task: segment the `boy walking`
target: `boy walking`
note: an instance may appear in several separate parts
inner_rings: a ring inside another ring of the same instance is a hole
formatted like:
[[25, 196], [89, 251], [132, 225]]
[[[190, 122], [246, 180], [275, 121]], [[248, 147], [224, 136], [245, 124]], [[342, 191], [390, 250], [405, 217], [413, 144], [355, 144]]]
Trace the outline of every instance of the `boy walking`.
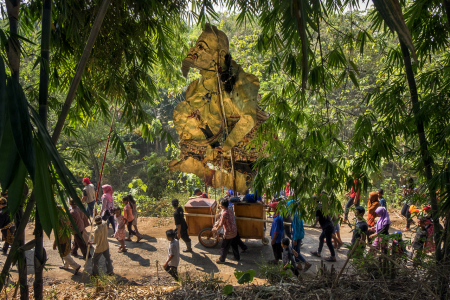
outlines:
[[95, 222], [97, 226], [94, 232], [94, 241], [88, 243], [92, 245], [96, 245], [93, 258], [93, 267], [92, 276], [99, 276], [99, 272], [98, 265], [101, 256], [104, 256], [106, 264], [107, 275], [113, 275], [113, 269], [109, 249], [109, 244], [107, 239], [108, 231], [107, 224], [103, 223], [100, 215], [95, 216]]
[[274, 255], [274, 259], [270, 263], [274, 264], [278, 264], [278, 260], [282, 260], [282, 255], [283, 249], [281, 244], [284, 234], [283, 218], [277, 210], [278, 202], [274, 202], [269, 204], [269, 206], [274, 213], [272, 226], [270, 234], [271, 238], [271, 243]]
[[387, 209], [387, 203], [384, 197], [384, 193], [383, 189], [378, 189], [377, 191], [379, 202], [381, 207], [383, 207]]
[[368, 231], [368, 225], [364, 219], [365, 210], [363, 206], [359, 206], [355, 207], [355, 213], [356, 221], [355, 226], [353, 232], [352, 240], [351, 242], [353, 246], [358, 240], [362, 240], [364, 241]]
[[191, 239], [190, 239], [187, 231], [188, 227], [185, 219], [184, 214], [183, 208], [179, 206], [179, 200], [177, 199], [173, 199], [172, 201], [172, 205], [175, 210], [173, 215], [176, 228], [175, 233], [176, 231], [176, 237], [179, 241], [180, 238], [185, 242], [187, 249], [184, 249], [183, 252], [192, 252], [191, 243]]
[[170, 230], [166, 231], [166, 236], [168, 241], [170, 242], [168, 251], [168, 255], [167, 260], [163, 266], [163, 267], [167, 273], [168, 272], [177, 282], [178, 280], [178, 275], [177, 268], [179, 264], [180, 257], [179, 242], [175, 237], [176, 235], [174, 230], [170, 229]]

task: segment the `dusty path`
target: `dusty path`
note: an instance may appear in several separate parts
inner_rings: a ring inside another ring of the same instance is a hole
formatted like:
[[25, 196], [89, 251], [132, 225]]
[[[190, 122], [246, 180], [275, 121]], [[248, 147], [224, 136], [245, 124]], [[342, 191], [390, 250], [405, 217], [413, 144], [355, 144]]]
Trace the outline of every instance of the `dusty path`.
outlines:
[[[139, 243], [126, 242], [128, 253], [118, 253], [118, 240], [109, 237], [110, 250], [113, 262], [114, 272], [125, 280], [134, 281], [138, 284], [156, 284], [158, 280], [156, 274], [159, 273], [160, 284], [169, 284], [172, 280], [161, 268], [167, 257], [168, 242], [165, 237], [165, 231], [174, 227], [172, 219], [156, 218], [139, 218], [138, 228], [145, 238]], [[191, 237], [195, 253], [181, 253], [179, 272], [190, 275], [202, 273], [208, 276], [213, 272], [215, 276], [235, 284], [234, 271], [239, 270], [258, 269], [258, 264], [273, 258], [273, 253], [271, 247], [262, 245], [261, 240], [247, 240], [243, 241], [248, 245], [248, 250], [242, 254], [239, 262], [233, 260], [231, 252], [226, 263], [218, 266], [215, 261], [219, 256], [219, 245], [214, 248], [205, 248], [198, 243], [197, 237]], [[63, 282], [82, 282], [82, 274], [73, 275], [73, 270], [68, 271], [58, 269], [62, 261], [57, 251], [52, 250], [53, 237], [44, 237], [44, 246], [48, 255], [47, 269], [44, 273], [45, 280], [44, 285], [50, 285]], [[320, 265], [320, 258], [312, 257], [308, 252], [317, 250], [318, 240], [321, 230], [317, 228], [305, 228], [305, 238], [300, 252], [314, 265], [308, 272], [312, 274], [316, 272], [316, 268]], [[348, 250], [343, 248], [337, 252], [337, 262], [333, 264], [335, 268], [340, 269], [344, 264]], [[341, 237], [343, 241], [349, 243], [352, 235], [348, 226], [341, 226]], [[26, 252], [29, 274], [34, 274], [33, 260], [34, 250]], [[26, 228], [26, 241], [31, 240], [33, 231], [32, 224]], [[14, 266], [12, 273], [12, 282], [17, 280], [17, 270]], [[89, 260], [87, 270], [89, 274], [92, 270], [92, 261]], [[6, 256], [0, 255], [0, 266], [3, 266]], [[329, 256], [329, 252], [325, 244], [323, 256]], [[105, 272], [103, 257], [100, 262], [100, 266]], [[84, 265], [84, 260], [75, 258], [78, 263]], [[30, 284], [34, 281], [33, 275], [29, 275]], [[262, 283], [265, 281], [257, 277], [256, 282]], [[186, 245], [180, 240], [181, 250]], [[84, 282], [89, 282], [89, 276], [85, 276]], [[265, 235], [269, 235], [270, 225]], [[158, 271], [156, 266], [159, 262]], [[109, 234], [113, 233], [111, 228]]]

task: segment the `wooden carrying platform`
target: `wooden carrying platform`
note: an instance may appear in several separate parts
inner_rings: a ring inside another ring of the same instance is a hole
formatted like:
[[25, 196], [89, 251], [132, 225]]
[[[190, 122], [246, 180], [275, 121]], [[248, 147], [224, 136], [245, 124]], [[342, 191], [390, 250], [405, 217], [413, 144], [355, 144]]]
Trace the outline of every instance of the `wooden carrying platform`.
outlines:
[[[217, 207], [217, 202], [213, 199], [209, 199], [200, 197], [191, 198], [186, 204], [185, 209], [186, 215], [185, 215], [188, 228], [188, 234], [191, 236], [197, 236], [202, 229], [207, 228], [212, 228], [214, 224], [214, 217], [216, 213]], [[194, 216], [188, 214], [196, 214]]]
[[[253, 203], [246, 203], [238, 202], [233, 205], [236, 221], [238, 231], [241, 238], [250, 239], [264, 239], [264, 227], [266, 216], [265, 209], [264, 205]], [[254, 221], [247, 218], [258, 219], [258, 221]]]

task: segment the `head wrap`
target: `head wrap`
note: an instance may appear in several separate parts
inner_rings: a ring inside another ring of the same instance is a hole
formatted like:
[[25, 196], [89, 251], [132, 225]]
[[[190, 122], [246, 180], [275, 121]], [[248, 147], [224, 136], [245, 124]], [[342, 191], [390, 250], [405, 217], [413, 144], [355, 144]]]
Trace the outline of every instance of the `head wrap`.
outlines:
[[389, 214], [386, 209], [387, 208], [382, 207], [378, 207], [375, 212], [379, 215], [379, 218], [376, 224], [376, 230], [377, 234], [385, 225], [391, 224], [390, 217], [389, 219]]
[[409, 209], [410, 214], [411, 213], [415, 213], [419, 212], [419, 211], [415, 205], [411, 205]]
[[113, 190], [111, 186], [109, 185], [103, 185], [102, 187], [104, 194], [102, 196], [102, 200], [106, 199], [108, 202], [112, 202], [113, 200]]
[[423, 208], [424, 211], [428, 213], [430, 210], [431, 212], [431, 206], [429, 205], [425, 205]]
[[91, 183], [89, 178], [86, 177], [82, 179], [83, 182], [87, 184], [90, 184]]

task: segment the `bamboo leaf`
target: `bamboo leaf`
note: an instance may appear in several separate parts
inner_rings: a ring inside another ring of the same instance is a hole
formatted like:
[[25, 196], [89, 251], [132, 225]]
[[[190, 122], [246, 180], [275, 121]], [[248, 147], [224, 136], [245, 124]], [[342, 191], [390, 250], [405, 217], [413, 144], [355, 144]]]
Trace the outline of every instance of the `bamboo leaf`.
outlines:
[[11, 125], [9, 121], [9, 117], [7, 115], [6, 120], [6, 124], [4, 132], [3, 139], [2, 147], [0, 147], [0, 182], [2, 189], [7, 190], [11, 184], [15, 176], [20, 160], [20, 158], [14, 143], [14, 139], [11, 128]]
[[45, 154], [42, 148], [36, 143], [36, 175], [34, 183], [34, 190], [36, 202], [41, 224], [44, 231], [49, 237], [53, 227], [57, 224], [52, 224], [54, 219], [52, 216], [51, 203], [54, 203], [52, 188], [48, 167], [48, 158]]
[[357, 75], [359, 75], [359, 71], [356, 65], [353, 61], [349, 61], [350, 64], [355, 71]]
[[27, 172], [26, 167], [21, 160], [18, 165], [17, 171], [15, 175], [11, 184], [8, 189], [8, 206], [12, 219], [19, 209], [20, 205], [24, 202], [24, 196], [23, 194]]
[[17, 150], [21, 158], [24, 163], [31, 178], [34, 182], [35, 164], [35, 158], [34, 147], [30, 117], [28, 111], [28, 104], [21, 86], [17, 81], [10, 77], [8, 80], [7, 91], [9, 100], [8, 104], [11, 128]]
[[6, 78], [5, 65], [2, 57], [0, 55], [0, 148], [2, 144], [2, 138], [6, 122], [6, 103], [7, 99], [6, 90]]
[[355, 86], [355, 87], [359, 88], [359, 84], [354, 72], [352, 71], [350, 71], [349, 74], [349, 76], [351, 80]]
[[74, 186], [78, 185], [77, 180], [66, 166], [63, 160], [60, 156], [47, 131], [40, 120], [38, 115], [36, 111], [30, 106], [30, 110], [32, 114], [32, 119], [34, 123], [38, 129], [38, 137], [39, 141], [42, 146], [46, 151], [48, 155], [48, 158], [52, 161], [54, 169], [59, 177], [59, 179], [67, 192], [81, 210], [88, 216], [89, 216], [77, 194]]

